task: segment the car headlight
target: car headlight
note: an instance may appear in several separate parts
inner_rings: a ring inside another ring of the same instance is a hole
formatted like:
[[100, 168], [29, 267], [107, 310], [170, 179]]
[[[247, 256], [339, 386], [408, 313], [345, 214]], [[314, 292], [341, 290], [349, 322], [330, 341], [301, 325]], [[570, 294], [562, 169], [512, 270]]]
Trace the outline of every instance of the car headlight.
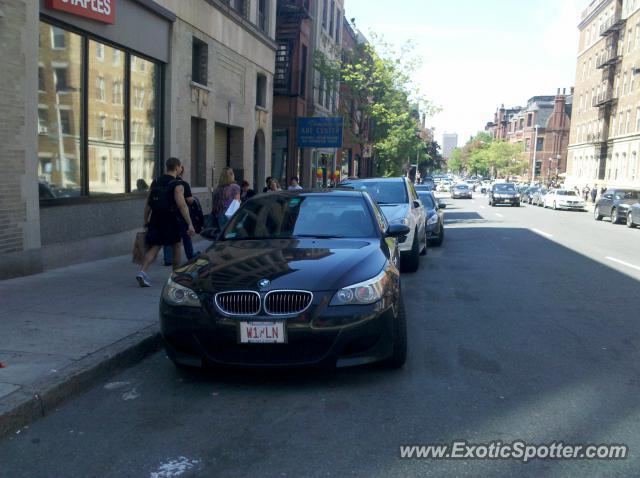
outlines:
[[181, 285], [173, 281], [172, 278], [169, 278], [163, 290], [162, 295], [163, 299], [169, 304], [175, 306], [197, 307], [201, 307], [201, 302], [196, 292], [189, 288]]
[[382, 299], [386, 287], [390, 280], [389, 276], [385, 270], [372, 279], [343, 288], [336, 292], [329, 306], [356, 305], [363, 305], [372, 304]]
[[410, 226], [410, 223], [408, 218], [404, 217], [402, 218], [395, 219], [391, 221], [390, 220], [390, 224], [401, 224], [406, 226]]
[[438, 223], [438, 214], [434, 214], [430, 216], [427, 221], [427, 225], [433, 225]]

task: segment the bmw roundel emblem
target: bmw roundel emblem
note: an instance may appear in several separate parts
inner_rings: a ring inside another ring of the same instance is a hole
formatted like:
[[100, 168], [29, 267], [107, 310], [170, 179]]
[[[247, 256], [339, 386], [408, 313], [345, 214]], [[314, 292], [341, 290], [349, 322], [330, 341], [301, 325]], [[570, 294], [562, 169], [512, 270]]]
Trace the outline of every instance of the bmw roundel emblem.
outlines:
[[271, 283], [270, 280], [266, 279], [260, 279], [262, 280], [258, 281], [258, 284], [260, 288], [264, 288], [268, 287]]

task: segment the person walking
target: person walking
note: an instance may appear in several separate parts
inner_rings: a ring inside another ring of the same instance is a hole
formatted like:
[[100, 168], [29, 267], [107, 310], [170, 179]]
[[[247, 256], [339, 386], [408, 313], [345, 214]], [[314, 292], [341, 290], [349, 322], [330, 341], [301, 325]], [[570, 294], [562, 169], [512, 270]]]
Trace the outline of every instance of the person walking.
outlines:
[[[192, 239], [187, 232], [188, 228], [186, 222], [182, 219], [179, 213], [177, 218], [180, 230], [180, 235], [187, 260], [192, 259], [196, 255], [194, 252]], [[186, 202], [190, 209], [195, 201], [189, 183], [183, 179], [185, 169], [183, 165], [181, 165], [178, 177], [176, 179], [184, 188], [184, 197]], [[168, 266], [173, 264], [173, 250], [171, 246], [165, 246], [163, 251], [164, 255], [164, 265]]]
[[590, 194], [592, 203], [596, 204], [597, 191], [598, 193], [597, 187], [595, 184], [594, 187], [591, 189]]
[[212, 201], [212, 214], [218, 221], [218, 225], [221, 231], [229, 220], [229, 218], [225, 215], [229, 207], [234, 200], [240, 201], [241, 197], [241, 188], [235, 182], [235, 175], [231, 167], [224, 167], [220, 175], [219, 183], [213, 194]]
[[255, 196], [256, 192], [252, 189], [251, 190], [250, 185], [247, 180], [243, 180], [241, 186], [241, 202], [244, 202], [254, 196]]
[[590, 189], [588, 185], [584, 185], [586, 186], [583, 189], [583, 195], [585, 202], [587, 202], [589, 197], [590, 191]]
[[177, 268], [180, 262], [180, 245], [181, 239], [178, 213], [187, 225], [187, 233], [191, 238], [195, 232], [189, 212], [189, 208], [184, 196], [185, 192], [184, 186], [178, 179], [181, 169], [181, 161], [177, 158], [172, 157], [166, 160], [166, 173], [160, 177], [154, 180], [150, 188], [144, 210], [144, 222], [146, 233], [145, 240], [149, 248], [145, 255], [140, 272], [136, 275], [136, 279], [141, 287], [150, 287], [151, 283], [147, 270], [155, 260], [160, 249], [164, 246], [171, 246], [173, 250], [173, 269]]
[[292, 177], [291, 177], [288, 188], [288, 190], [300, 190], [304, 189], [299, 185], [299, 178], [296, 176]]
[[264, 187], [262, 192], [265, 193], [269, 191], [270, 189], [270, 185], [273, 178], [271, 177], [267, 177], [265, 181], [266, 183], [266, 187]]

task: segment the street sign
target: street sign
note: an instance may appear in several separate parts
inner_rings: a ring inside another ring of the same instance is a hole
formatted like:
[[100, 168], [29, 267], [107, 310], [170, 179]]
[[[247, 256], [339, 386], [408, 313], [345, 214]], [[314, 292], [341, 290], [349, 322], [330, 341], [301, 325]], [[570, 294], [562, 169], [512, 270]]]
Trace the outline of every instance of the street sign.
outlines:
[[296, 138], [298, 147], [303, 148], [338, 148], [342, 147], [343, 131], [343, 117], [303, 117], [297, 119], [297, 136]]

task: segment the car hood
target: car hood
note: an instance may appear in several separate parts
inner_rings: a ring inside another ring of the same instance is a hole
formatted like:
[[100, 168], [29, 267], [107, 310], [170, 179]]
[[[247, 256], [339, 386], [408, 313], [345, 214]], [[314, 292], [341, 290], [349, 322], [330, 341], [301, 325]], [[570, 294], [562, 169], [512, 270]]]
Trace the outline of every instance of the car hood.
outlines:
[[[334, 290], [372, 278], [380, 272], [388, 260], [380, 248], [379, 239], [271, 239], [272, 240], [236, 241], [222, 241], [214, 244], [204, 253], [176, 271], [176, 281], [196, 290], [212, 293], [227, 290], [256, 290], [265, 291], [281, 289], [320, 291]], [[260, 287], [257, 283], [264, 279], [271, 281], [267, 287]]]
[[406, 217], [408, 213], [409, 208], [409, 204], [398, 204], [396, 205], [380, 205], [380, 208], [389, 222], [402, 218]]

